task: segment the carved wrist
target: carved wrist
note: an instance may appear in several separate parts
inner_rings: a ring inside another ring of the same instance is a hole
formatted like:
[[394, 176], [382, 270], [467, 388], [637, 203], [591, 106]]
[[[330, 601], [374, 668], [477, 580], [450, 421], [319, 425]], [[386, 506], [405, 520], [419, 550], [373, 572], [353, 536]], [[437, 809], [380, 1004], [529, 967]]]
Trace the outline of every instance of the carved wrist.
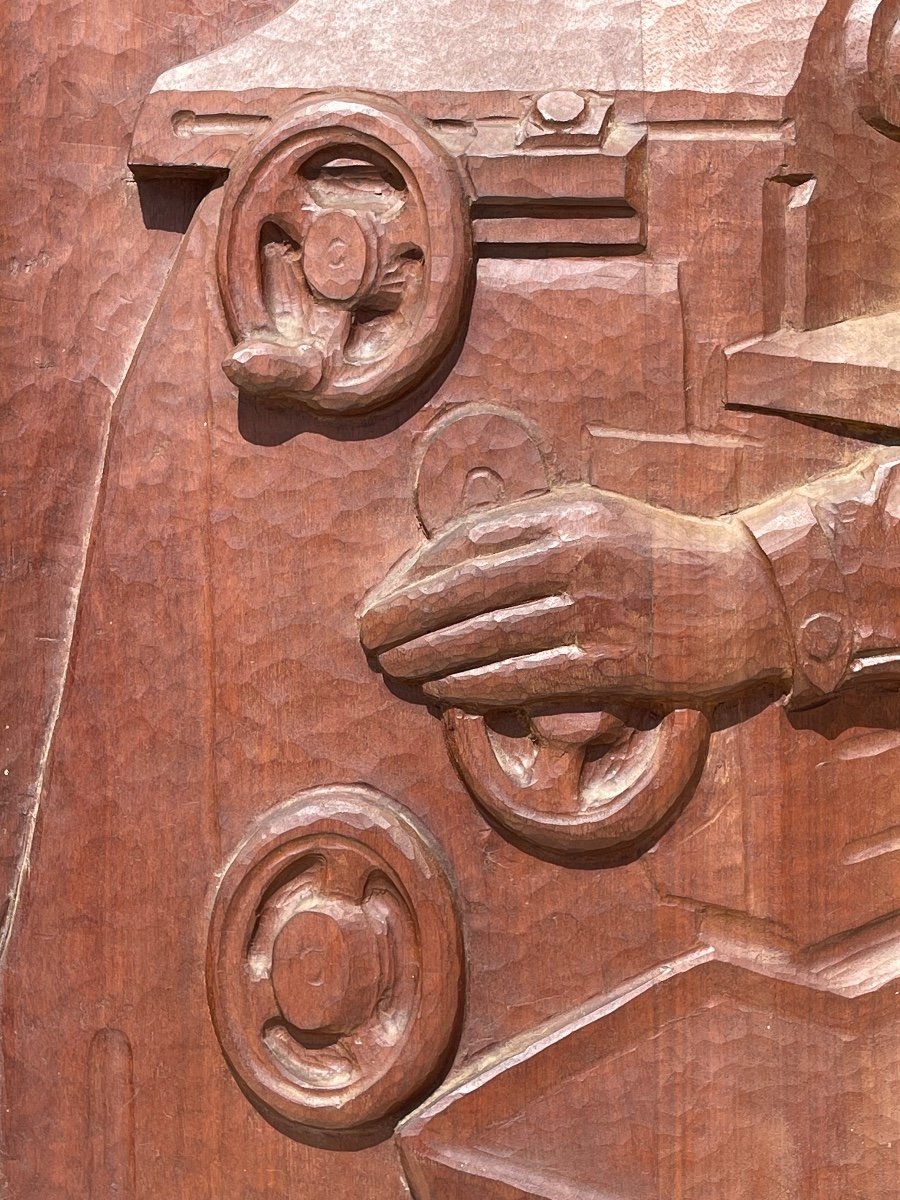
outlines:
[[771, 566], [791, 644], [793, 673], [790, 702], [795, 707], [809, 706], [838, 690], [847, 673], [853, 649], [853, 627], [845, 584], [828, 537], [808, 497], [799, 493], [758, 506], [741, 514], [742, 520]]

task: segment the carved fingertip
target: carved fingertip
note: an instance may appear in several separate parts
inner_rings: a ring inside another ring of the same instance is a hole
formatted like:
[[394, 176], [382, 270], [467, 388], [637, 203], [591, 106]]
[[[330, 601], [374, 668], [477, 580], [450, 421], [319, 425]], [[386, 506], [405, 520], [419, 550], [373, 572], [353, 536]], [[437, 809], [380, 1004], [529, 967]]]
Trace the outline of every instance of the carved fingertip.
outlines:
[[388, 643], [387, 632], [379, 601], [375, 603], [360, 613], [358, 618], [360, 643], [369, 655], [377, 655]]
[[437, 680], [427, 682], [421, 685], [423, 693], [431, 699], [441, 702], [448, 701], [453, 698], [448, 695], [448, 689], [444, 680]]
[[412, 665], [415, 660], [406, 652], [406, 648], [402, 646], [384, 652], [379, 657], [379, 664], [384, 673], [395, 678], [403, 679], [430, 673], [425, 669], [415, 670]]

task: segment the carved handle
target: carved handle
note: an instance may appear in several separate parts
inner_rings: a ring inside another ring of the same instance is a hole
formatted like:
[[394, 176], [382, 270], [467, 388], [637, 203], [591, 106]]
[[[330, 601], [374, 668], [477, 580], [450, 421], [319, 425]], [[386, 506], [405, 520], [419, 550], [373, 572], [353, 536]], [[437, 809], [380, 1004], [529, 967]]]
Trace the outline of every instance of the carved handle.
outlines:
[[526, 742], [526, 752], [517, 754], [502, 734], [498, 737], [485, 718], [450, 708], [444, 717], [448, 746], [461, 777], [490, 816], [520, 839], [535, 846], [572, 855], [622, 855], [643, 849], [660, 835], [677, 812], [677, 805], [705, 758], [709, 735], [709, 723], [700, 711], [682, 709], [666, 714], [650, 729], [635, 729], [606, 711], [523, 717], [518, 740]]
[[458, 1033], [463, 965], [461, 937], [453, 895], [433, 842], [410, 814], [389, 799], [359, 786], [334, 786], [310, 791], [264, 816], [239, 849], [224, 875], [215, 903], [208, 942], [207, 981], [211, 1011], [221, 1046], [236, 1075], [262, 1112], [299, 1136], [304, 1130], [330, 1133], [378, 1125], [426, 1090], [446, 1064]]
[[471, 286], [473, 251], [467, 199], [456, 161], [409, 114], [382, 98], [320, 96], [296, 106], [250, 145], [227, 184], [218, 244], [219, 280], [228, 322], [238, 344], [222, 366], [235, 385], [261, 400], [302, 405], [323, 414], [361, 413], [379, 407], [414, 387], [433, 371], [456, 337]]
[[[706, 716], [696, 709], [680, 709], [660, 715], [634, 708], [616, 712], [599, 705], [589, 710], [505, 713], [489, 718], [450, 707], [443, 716], [448, 749], [463, 781], [484, 810], [512, 835], [538, 849], [570, 855], [622, 857], [641, 850], [658, 838], [677, 813], [679, 802], [705, 762], [710, 730]], [[440, 419], [427, 435], [417, 478], [416, 497], [420, 520], [429, 534], [470, 508], [510, 501], [549, 490], [552, 483], [538, 434], [518, 414], [482, 406], [461, 408]], [[487, 448], [483, 459], [472, 462], [472, 447]]]

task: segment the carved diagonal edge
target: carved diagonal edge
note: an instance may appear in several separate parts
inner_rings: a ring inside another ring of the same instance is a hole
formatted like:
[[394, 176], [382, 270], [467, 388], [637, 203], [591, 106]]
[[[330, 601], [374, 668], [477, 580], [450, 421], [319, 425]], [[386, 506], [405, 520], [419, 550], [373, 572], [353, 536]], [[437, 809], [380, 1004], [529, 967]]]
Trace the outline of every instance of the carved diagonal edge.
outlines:
[[889, 312], [875, 316], [850, 319], [837, 324], [812, 330], [782, 329], [775, 333], [727, 348], [727, 405], [731, 407], [839, 421], [844, 424], [870, 426], [898, 432], [897, 391], [900, 363], [896, 348], [900, 331], [900, 312]]
[[[600, 998], [595, 997], [570, 1012], [552, 1019], [472, 1059], [461, 1071], [453, 1073], [426, 1103], [398, 1124], [395, 1138], [414, 1200], [434, 1200], [419, 1160], [427, 1160], [430, 1174], [442, 1174], [446, 1166], [448, 1183], [464, 1181], [478, 1200], [562, 1200], [631, 1200], [604, 1192], [567, 1187], [561, 1192], [559, 1179], [549, 1181], [535, 1178], [517, 1166], [514, 1178], [506, 1176], [494, 1157], [465, 1147], [445, 1145], [430, 1129], [461, 1098], [479, 1091], [514, 1068], [544, 1053], [573, 1035], [617, 1012], [662, 982], [715, 959], [713, 948], [702, 946], [643, 972]], [[455, 1200], [456, 1195], [469, 1195], [468, 1191], [447, 1192], [448, 1200]]]
[[[716, 1030], [721, 1003], [723, 1045], [727, 1044], [729, 1012], [741, 1022], [752, 1012], [767, 1032], [772, 1029], [769, 1067], [784, 1070], [779, 1050], [795, 1025], [827, 1029], [852, 1057], [855, 1029], [890, 1029], [895, 1002], [886, 989], [866, 1000], [852, 998], [848, 990], [822, 987], [810, 971], [808, 980], [767, 968], [765, 954], [739, 962], [722, 947], [706, 944], [645, 972], [603, 997], [481, 1054], [445, 1082], [433, 1098], [399, 1124], [395, 1139], [414, 1200], [582, 1200], [633, 1200], [648, 1193], [634, 1190], [634, 1180], [620, 1179], [604, 1160], [603, 1141], [584, 1159], [585, 1146], [598, 1140], [587, 1129], [572, 1133], [567, 1122], [554, 1127], [551, 1112], [561, 1111], [587, 1113], [583, 1086], [603, 1060], [614, 1075], [625, 1066], [630, 1047], [648, 1046], [666, 1029], [698, 1017]], [[550, 1122], [543, 1135], [561, 1138], [583, 1160], [570, 1179], [567, 1153], [545, 1161], [511, 1147], [529, 1136], [527, 1119], [521, 1127], [501, 1114], [511, 1104], [515, 1113], [542, 1112]], [[622, 1097], [602, 1072], [589, 1085], [589, 1108], [599, 1126], [621, 1117]], [[711, 1066], [713, 1079], [726, 1063], [715, 1058], [716, 1034], [708, 1044], [701, 1028], [697, 1043], [682, 1039], [681, 1049]], [[670, 1016], [659, 1026], [657, 1005], [651, 1000], [643, 1021], [651, 1020], [652, 1034], [629, 1022], [629, 1007], [651, 992]], [[740, 1104], [753, 1103], [752, 1079], [749, 1093], [733, 1096], [719, 1113], [728, 1128], [732, 1120], [740, 1123]], [[877, 1171], [892, 1144], [880, 1142], [867, 1127], [860, 1137], [871, 1142]], [[804, 1101], [804, 1084], [793, 1107], [813, 1124], [822, 1117], [817, 1108]], [[659, 1084], [682, 1092], [670, 1062]], [[822, 1071], [821, 1063], [804, 1058], [808, 1048], [799, 1050], [804, 1070]], [[897, 916], [888, 921], [893, 946], [900, 945]], [[723, 1075], [726, 1096], [741, 1077]], [[891, 1122], [890, 1106], [886, 1112], [872, 1099], [873, 1112]], [[794, 984], [785, 992], [770, 990], [773, 980]], [[762, 1176], [780, 1169], [777, 1161], [761, 1164]], [[499, 1114], [488, 1098], [507, 1095]], [[484, 1103], [469, 1104], [469, 1097], [485, 1092]], [[810, 1002], [813, 991], [825, 992], [820, 1003]], [[527, 1066], [544, 1054], [545, 1068]], [[870, 1053], [869, 1040], [864, 1038], [859, 1053]], [[569, 1092], [570, 1085], [581, 1088], [577, 1101]], [[590, 1162], [590, 1181], [584, 1179], [585, 1161]], [[695, 1101], [686, 1091], [687, 1113]], [[671, 1002], [672, 987], [683, 997]], [[642, 1130], [641, 1137], [654, 1133], [650, 1126]], [[857, 935], [851, 934], [851, 959]], [[616, 1032], [604, 1033], [611, 1020]], [[563, 1049], [570, 1038], [575, 1051]], [[664, 1046], [650, 1053], [666, 1054]], [[885, 1095], [892, 1094], [889, 1077]], [[592, 1061], [596, 1041], [597, 1062]]]
[[[0, 926], [0, 972], [4, 966], [15, 927], [19, 906], [31, 863], [31, 856], [59, 719], [72, 672], [73, 656], [86, 581], [89, 575], [96, 534], [107, 484], [111, 433], [114, 417], [134, 375], [136, 365], [156, 326], [162, 309], [190, 242], [189, 231], [182, 239], [157, 297], [139, 333], [125, 370], [112, 395], [100, 441], [92, 489], [86, 500], [80, 561], [69, 595], [64, 621], [59, 679], [41, 741], [31, 805], [25, 817], [9, 893], [9, 901]], [[202, 203], [194, 217], [195, 223], [205, 207]], [[211, 203], [219, 203], [218, 196]]]

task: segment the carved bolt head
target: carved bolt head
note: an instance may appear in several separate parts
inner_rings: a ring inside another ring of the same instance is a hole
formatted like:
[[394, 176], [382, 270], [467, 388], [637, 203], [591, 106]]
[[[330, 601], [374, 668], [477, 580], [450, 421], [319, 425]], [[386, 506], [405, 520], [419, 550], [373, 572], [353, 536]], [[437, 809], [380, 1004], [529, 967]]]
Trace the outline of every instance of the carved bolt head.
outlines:
[[284, 1020], [303, 1032], [340, 1036], [359, 1028], [373, 1013], [378, 999], [380, 972], [378, 950], [374, 932], [361, 908], [345, 902], [329, 902], [326, 908], [303, 911], [292, 917], [280, 931], [273, 946], [271, 978], [277, 1004]]
[[340, 302], [348, 301], [358, 294], [366, 279], [368, 260], [368, 245], [363, 229], [354, 215], [340, 210], [330, 210], [320, 214], [312, 221], [303, 246], [303, 269], [309, 286], [323, 298]]
[[565, 90], [557, 90], [543, 95], [536, 101], [536, 108], [542, 119], [546, 122], [554, 124], [570, 124], [578, 120], [584, 113], [586, 106], [586, 102], [583, 96], [576, 92]]
[[813, 661], [823, 663], [829, 661], [837, 652], [841, 644], [843, 626], [839, 615], [823, 612], [809, 617], [801, 627], [802, 647]]

